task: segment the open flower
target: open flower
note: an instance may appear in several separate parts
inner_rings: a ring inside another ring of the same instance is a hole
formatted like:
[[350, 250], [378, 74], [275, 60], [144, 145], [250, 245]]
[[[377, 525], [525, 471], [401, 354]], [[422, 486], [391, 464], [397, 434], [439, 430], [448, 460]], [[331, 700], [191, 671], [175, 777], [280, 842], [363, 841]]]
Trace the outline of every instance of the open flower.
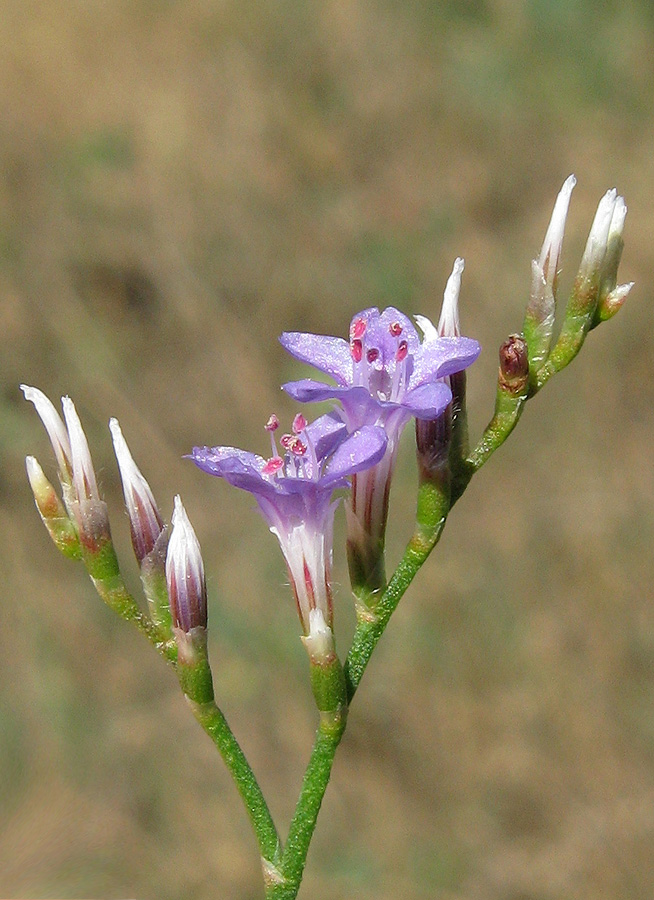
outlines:
[[266, 426], [271, 436], [272, 454], [268, 460], [256, 454], [231, 447], [195, 447], [190, 457], [203, 471], [223, 478], [231, 484], [252, 493], [265, 520], [278, 539], [287, 564], [304, 634], [308, 636], [324, 632], [325, 627], [332, 629], [333, 620], [330, 575], [334, 513], [337, 503], [331, 499], [334, 491], [348, 485], [348, 477], [378, 462], [384, 454], [388, 442], [382, 427], [365, 425], [351, 434], [335, 414], [319, 417], [309, 426], [302, 415], [295, 416], [292, 433], [281, 436], [278, 449], [275, 437], [280, 422], [272, 415]]
[[348, 511], [348, 545], [353, 585], [365, 586], [369, 595], [383, 588], [383, 551], [390, 485], [399, 438], [404, 427], [411, 418], [434, 420], [446, 409], [452, 398], [450, 387], [443, 379], [466, 368], [477, 358], [481, 348], [476, 341], [465, 337], [433, 335], [422, 341], [410, 319], [392, 306], [381, 312], [376, 308], [367, 309], [355, 315], [350, 326], [349, 341], [336, 337], [296, 332], [286, 332], [279, 338], [284, 348], [298, 360], [308, 363], [332, 378], [337, 383], [328, 384], [310, 379], [304, 379], [282, 385], [285, 391], [300, 402], [334, 399], [340, 402], [348, 430], [353, 431], [365, 425], [376, 425], [385, 428], [388, 439], [385, 455], [375, 467], [353, 478], [352, 496]]

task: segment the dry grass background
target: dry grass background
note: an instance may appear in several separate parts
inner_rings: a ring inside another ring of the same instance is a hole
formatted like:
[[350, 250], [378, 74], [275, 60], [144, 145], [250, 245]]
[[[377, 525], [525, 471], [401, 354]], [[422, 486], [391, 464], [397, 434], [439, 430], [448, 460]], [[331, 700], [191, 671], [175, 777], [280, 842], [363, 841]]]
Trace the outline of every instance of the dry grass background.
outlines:
[[[615, 183], [630, 205], [621, 277], [638, 283], [620, 317], [592, 334], [579, 360], [528, 407], [516, 435], [475, 480], [453, 514], [441, 546], [403, 601], [358, 694], [316, 834], [301, 897], [484, 900], [638, 899], [654, 894], [654, 520], [652, 343], [654, 146], [654, 16], [649, 0], [504, 0], [394, 3], [390, 0], [208, 0], [0, 1], [0, 504], [2, 601], [0, 639], [0, 893], [7, 898], [261, 898], [254, 838], [226, 772], [185, 708], [173, 677], [139, 637], [103, 609], [80, 569], [57, 557], [36, 517], [23, 473], [26, 452], [51, 462], [42, 428], [16, 388], [20, 380], [73, 396], [85, 423], [130, 579], [136, 584], [106, 421], [115, 414], [167, 515], [180, 490], [201, 539], [210, 580], [211, 645], [219, 698], [264, 785], [275, 815], [288, 822], [314, 728], [305, 661], [277, 547], [245, 497], [202, 475], [180, 457], [195, 442], [264, 447], [261, 426], [270, 412], [293, 414], [275, 385], [300, 371], [275, 343], [284, 328], [344, 334], [352, 312], [371, 303], [436, 315], [453, 258], [465, 255], [462, 322], [485, 349], [469, 380], [471, 417], [476, 434], [491, 412], [498, 345], [521, 322], [531, 259], [538, 251], [557, 190], [571, 170], [578, 175], [564, 251], [564, 287], [569, 286], [599, 196]], [[396, 559], [411, 528], [415, 473], [409, 440], [395, 483], [389, 553]], [[341, 648], [353, 624], [341, 554], [336, 567]]]

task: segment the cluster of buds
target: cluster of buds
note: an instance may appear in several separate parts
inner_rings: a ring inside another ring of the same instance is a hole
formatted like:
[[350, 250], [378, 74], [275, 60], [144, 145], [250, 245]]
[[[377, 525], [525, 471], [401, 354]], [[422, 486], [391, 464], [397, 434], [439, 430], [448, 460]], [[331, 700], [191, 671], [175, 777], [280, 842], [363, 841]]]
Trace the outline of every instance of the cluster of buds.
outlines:
[[615, 189], [608, 190], [599, 203], [565, 313], [557, 341], [552, 347], [557, 300], [559, 272], [565, 226], [571, 194], [577, 180], [571, 175], [565, 182], [557, 198], [539, 258], [532, 263], [532, 286], [524, 320], [523, 331], [528, 350], [530, 392], [535, 393], [554, 374], [566, 366], [579, 351], [589, 330], [616, 314], [623, 304], [634, 283], [617, 284], [617, 272], [623, 248], [623, 233], [627, 207]]
[[176, 643], [179, 662], [189, 659], [191, 646], [206, 648], [207, 605], [203, 565], [199, 544], [180, 499], [176, 496], [171, 528], [166, 525], [149, 485], [134, 461], [117, 420], [112, 418], [109, 424], [122, 482], [134, 553], [138, 564], [150, 616], [145, 617], [123, 582], [112, 540], [107, 506], [100, 494], [88, 443], [74, 404], [68, 396], [62, 399], [64, 421], [49, 399], [37, 388], [21, 385], [25, 398], [33, 403], [45, 427], [54, 451], [61, 488], [61, 499], [34, 457], [28, 456], [25, 464], [38, 511], [56, 546], [67, 556], [82, 559], [101, 597], [122, 617], [140, 624], [164, 652]]

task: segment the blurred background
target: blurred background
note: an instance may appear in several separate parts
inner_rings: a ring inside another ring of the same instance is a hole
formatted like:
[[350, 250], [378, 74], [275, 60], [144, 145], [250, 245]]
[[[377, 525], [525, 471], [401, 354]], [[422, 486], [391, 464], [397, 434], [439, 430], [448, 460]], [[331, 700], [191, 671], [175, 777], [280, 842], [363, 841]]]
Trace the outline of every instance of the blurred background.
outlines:
[[[629, 206], [620, 279], [637, 283], [619, 317], [591, 334], [581, 356], [528, 406], [516, 433], [474, 481], [454, 511], [441, 544], [404, 599], [368, 670], [350, 716], [309, 859], [302, 897], [373, 900], [547, 900], [649, 897], [654, 893], [654, 522], [652, 338], [654, 195], [654, 8], [648, 0], [411, 0], [239, 0], [0, 1], [0, 503], [2, 603], [0, 637], [0, 893], [7, 898], [261, 898], [256, 846], [238, 796], [214, 749], [187, 711], [173, 675], [143, 639], [104, 609], [80, 567], [58, 556], [39, 521], [24, 475], [24, 455], [34, 452], [54, 479], [53, 456], [38, 417], [17, 389], [20, 381], [73, 397], [87, 430], [126, 576], [139, 589], [107, 423], [115, 415], [167, 518], [180, 491], [201, 541], [209, 578], [211, 647], [218, 699], [257, 771], [284, 834], [295, 802], [315, 726], [305, 656], [279, 550], [246, 496], [201, 473], [181, 457], [194, 444], [233, 444], [266, 452], [263, 424], [273, 410], [286, 422], [296, 411], [277, 385], [308, 372], [284, 355], [275, 338], [285, 328], [343, 335], [358, 308], [391, 304], [436, 318], [454, 256], [466, 257], [461, 303], [462, 329], [484, 347], [468, 381], [472, 435], [477, 437], [492, 411], [499, 344], [521, 325], [531, 274], [558, 190], [569, 172], [577, 174], [563, 255], [562, 297], [572, 283], [597, 202], [615, 184]], [[416, 479], [411, 435], [407, 433], [392, 496], [388, 563], [396, 562], [411, 531]], [[338, 516], [335, 569], [339, 647], [345, 651], [353, 624]]]

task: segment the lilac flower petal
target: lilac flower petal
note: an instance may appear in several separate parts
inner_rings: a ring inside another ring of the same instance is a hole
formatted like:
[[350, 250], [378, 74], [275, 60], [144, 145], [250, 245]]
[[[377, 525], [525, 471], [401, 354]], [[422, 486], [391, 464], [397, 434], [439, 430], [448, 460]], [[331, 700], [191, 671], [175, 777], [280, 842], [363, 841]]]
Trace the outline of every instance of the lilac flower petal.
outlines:
[[249, 452], [230, 447], [194, 447], [189, 457], [202, 470], [210, 474], [223, 478], [234, 486], [248, 491], [255, 494], [274, 495], [276, 491], [273, 483], [267, 480], [261, 472], [266, 462], [262, 457]]
[[299, 379], [301, 380], [286, 383], [282, 385], [282, 389], [294, 399], [299, 402], [318, 402], [333, 399], [341, 399], [342, 396], [354, 389], [348, 385], [331, 385], [311, 379]]
[[444, 382], [428, 382], [408, 392], [401, 406], [418, 419], [432, 420], [438, 417], [452, 400], [452, 394], [450, 388]]
[[347, 384], [352, 378], [352, 360], [348, 342], [339, 337], [327, 336], [298, 332], [284, 332], [279, 339], [283, 347], [293, 356], [300, 361], [311, 365], [334, 378], [340, 384]]
[[379, 426], [364, 426], [357, 431], [351, 434], [337, 449], [326, 465], [322, 480], [326, 485], [332, 481], [371, 467], [381, 460], [385, 452], [388, 440], [385, 430]]
[[344, 437], [346, 425], [335, 410], [318, 418], [308, 425], [304, 433], [313, 445], [317, 459], [320, 461], [330, 454], [339, 441]]
[[422, 346], [422, 351], [417, 359], [415, 369], [410, 384], [411, 390], [429, 381], [459, 372], [468, 367], [479, 355], [481, 348], [476, 340], [463, 337], [443, 337], [435, 341], [427, 341]]
[[226, 472], [239, 472], [244, 474], [249, 473], [259, 475], [265, 463], [264, 459], [257, 454], [231, 447], [221, 446], [211, 448], [206, 447], [194, 447], [190, 456], [199, 468], [212, 474], [217, 474], [221, 476]]

